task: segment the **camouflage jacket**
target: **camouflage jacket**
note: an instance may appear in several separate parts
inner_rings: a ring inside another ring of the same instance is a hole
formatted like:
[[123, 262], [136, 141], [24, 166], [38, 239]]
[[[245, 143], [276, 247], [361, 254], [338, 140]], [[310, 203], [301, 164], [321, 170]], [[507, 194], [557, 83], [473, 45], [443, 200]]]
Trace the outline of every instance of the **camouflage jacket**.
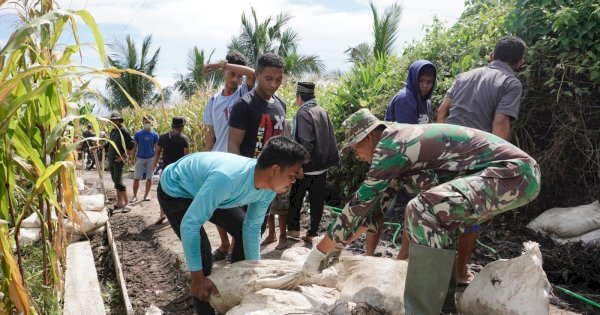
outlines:
[[[364, 181], [346, 206], [341, 217], [333, 221], [328, 229], [329, 236], [340, 235], [336, 231], [348, 229], [357, 220], [371, 215], [378, 207], [380, 198], [394, 180], [398, 180], [398, 184], [404, 186], [408, 192], [415, 194], [456, 178], [475, 173], [483, 177], [509, 178], [521, 175], [524, 169], [528, 169], [531, 162], [535, 163], [531, 157], [510, 143], [490, 133], [457, 125], [439, 124], [416, 125], [392, 123], [382, 132], [382, 138], [376, 146], [371, 165]], [[346, 239], [350, 233], [342, 233]]]

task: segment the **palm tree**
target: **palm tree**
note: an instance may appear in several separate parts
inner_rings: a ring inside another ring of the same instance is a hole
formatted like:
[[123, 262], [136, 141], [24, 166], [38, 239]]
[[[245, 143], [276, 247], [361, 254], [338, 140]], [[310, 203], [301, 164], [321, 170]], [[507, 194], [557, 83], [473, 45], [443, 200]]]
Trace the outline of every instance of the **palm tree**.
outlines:
[[227, 47], [230, 50], [237, 50], [244, 54], [248, 59], [250, 65], [256, 68], [259, 56], [267, 52], [274, 52], [281, 56], [284, 60], [285, 67], [284, 72], [291, 75], [300, 75], [304, 73], [319, 73], [325, 70], [325, 66], [319, 57], [315, 55], [306, 55], [298, 52], [298, 33], [285, 27], [292, 17], [286, 13], [280, 13], [274, 19], [271, 15], [262, 21], [258, 20], [255, 9], [251, 6], [251, 15], [249, 16], [243, 13], [241, 19], [242, 29], [240, 35], [233, 37]]
[[[153, 104], [155, 100], [160, 98], [160, 93], [152, 82], [148, 78], [135, 74], [123, 72], [119, 78], [108, 80], [106, 86], [108, 94], [104, 99], [105, 105], [112, 109], [122, 109], [131, 106], [131, 102], [127, 97], [124, 91], [136, 102], [141, 106], [151, 104]], [[123, 42], [117, 39], [108, 47], [113, 51], [108, 58], [109, 66], [119, 69], [131, 69], [145, 74], [154, 78], [159, 56], [160, 48], [151, 53], [152, 36], [150, 35], [144, 38], [142, 44], [141, 51], [138, 51], [135, 43], [129, 34]]]
[[183, 74], [176, 74], [176, 81], [174, 84], [174, 89], [180, 93], [184, 98], [188, 98], [195, 94], [204, 84], [217, 85], [223, 80], [221, 71], [214, 71], [207, 75], [203, 71], [203, 67], [205, 63], [209, 63], [214, 51], [211, 52], [207, 59], [203, 50], [200, 50], [195, 46], [189, 53], [186, 67], [189, 73]]
[[382, 15], [377, 10], [372, 2], [370, 2], [373, 18], [373, 44], [362, 43], [354, 47], [348, 48], [345, 52], [349, 54], [349, 60], [356, 63], [364, 63], [374, 58], [379, 59], [384, 58], [393, 53], [393, 46], [397, 37], [398, 27], [402, 11], [402, 7], [397, 3], [385, 9]]

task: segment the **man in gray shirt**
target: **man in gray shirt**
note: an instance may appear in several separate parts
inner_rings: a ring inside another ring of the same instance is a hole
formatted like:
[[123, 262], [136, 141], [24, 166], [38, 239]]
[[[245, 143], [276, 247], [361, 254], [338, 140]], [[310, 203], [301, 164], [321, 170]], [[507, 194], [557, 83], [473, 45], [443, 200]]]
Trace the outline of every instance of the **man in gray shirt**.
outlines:
[[[492, 133], [508, 141], [511, 135], [511, 121], [518, 118], [522, 88], [521, 82], [515, 77], [514, 72], [519, 70], [524, 62], [523, 57], [526, 47], [525, 43], [519, 37], [506, 36], [498, 41], [491, 57], [492, 63], [486, 67], [480, 67], [458, 75], [453, 85], [447, 92], [437, 114], [437, 122], [454, 124], [478, 129]], [[479, 226], [473, 226], [459, 237], [458, 245], [457, 270], [457, 280], [459, 284], [468, 284], [474, 277], [467, 267], [476, 243]]]

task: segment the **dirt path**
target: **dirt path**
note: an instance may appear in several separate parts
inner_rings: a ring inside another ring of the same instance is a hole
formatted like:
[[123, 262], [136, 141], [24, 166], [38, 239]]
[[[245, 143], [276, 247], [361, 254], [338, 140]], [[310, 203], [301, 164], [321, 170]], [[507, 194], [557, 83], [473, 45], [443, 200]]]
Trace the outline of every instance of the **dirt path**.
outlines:
[[[156, 197], [156, 185], [153, 185], [150, 195], [151, 201], [133, 203], [131, 212], [125, 213], [116, 210], [110, 220], [125, 274], [128, 291], [136, 314], [143, 314], [153, 304], [162, 310], [166, 314], [194, 314], [192, 301], [189, 296], [187, 271], [181, 243], [172, 230], [167, 221], [160, 225], [153, 224], [159, 218], [159, 207]], [[280, 257], [282, 250], [275, 250], [276, 242], [262, 247], [261, 252], [263, 259], [276, 259]], [[215, 226], [209, 223], [205, 227], [214, 249], [220, 242]], [[385, 257], [395, 257], [398, 251], [393, 248], [380, 246], [379, 251]], [[87, 181], [93, 181], [98, 179], [98, 173], [94, 171], [83, 171], [80, 175]], [[552, 304], [550, 315], [567, 314], [576, 314], [559, 309]], [[105, 188], [113, 190], [110, 177], [107, 172], [104, 177]], [[131, 196], [132, 179], [126, 178], [125, 183]], [[289, 246], [310, 246], [302, 242], [291, 242]], [[357, 252], [363, 251], [361, 246], [352, 245], [350, 249]], [[137, 197], [143, 197], [143, 182]], [[223, 266], [224, 261], [215, 264], [215, 269]]]

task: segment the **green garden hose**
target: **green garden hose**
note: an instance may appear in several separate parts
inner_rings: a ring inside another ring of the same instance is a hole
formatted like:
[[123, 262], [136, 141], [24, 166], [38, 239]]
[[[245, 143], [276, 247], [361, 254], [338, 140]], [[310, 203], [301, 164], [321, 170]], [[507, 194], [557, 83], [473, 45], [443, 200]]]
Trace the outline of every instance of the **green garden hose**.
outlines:
[[600, 304], [594, 301], [584, 297], [578, 294], [566, 289], [556, 285], [553, 285], [555, 288], [564, 293], [580, 300], [588, 304], [600, 309]]

